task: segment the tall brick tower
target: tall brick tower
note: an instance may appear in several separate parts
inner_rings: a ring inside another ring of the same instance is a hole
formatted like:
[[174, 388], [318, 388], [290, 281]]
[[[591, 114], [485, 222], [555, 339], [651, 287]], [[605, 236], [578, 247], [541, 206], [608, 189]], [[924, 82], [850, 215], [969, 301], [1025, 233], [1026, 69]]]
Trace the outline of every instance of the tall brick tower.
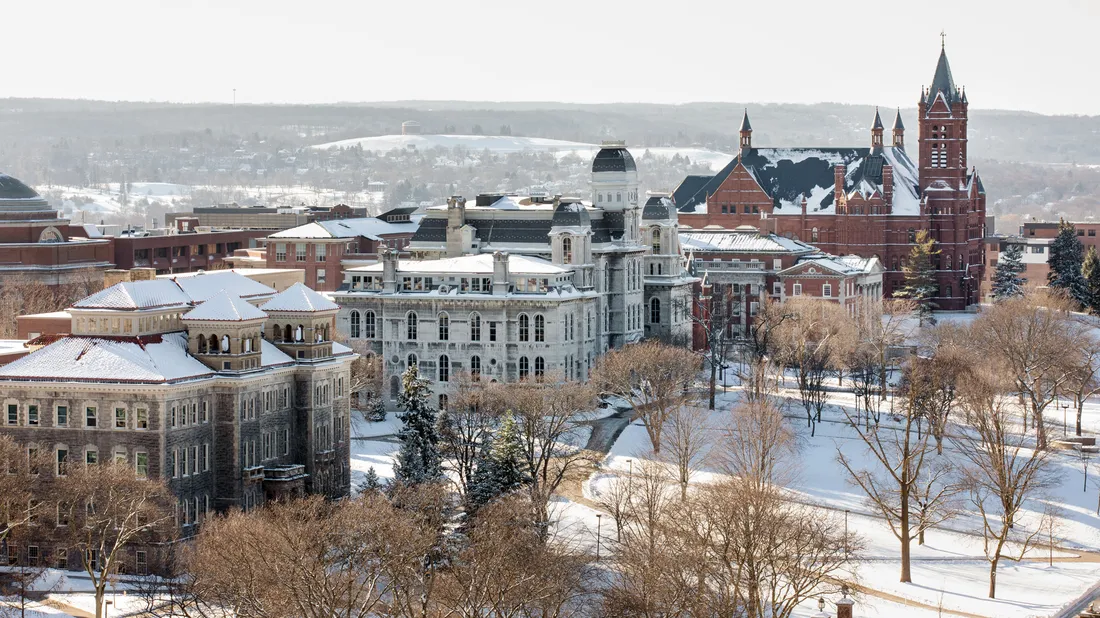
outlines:
[[984, 263], [982, 238], [984, 230], [985, 196], [976, 172], [969, 172], [967, 162], [967, 137], [968, 103], [965, 91], [956, 86], [942, 41], [941, 50], [931, 86], [923, 91], [918, 103], [919, 145], [918, 161], [922, 199], [921, 214], [940, 252], [935, 261], [940, 289], [936, 302], [942, 309], [960, 309], [978, 301], [978, 288]]

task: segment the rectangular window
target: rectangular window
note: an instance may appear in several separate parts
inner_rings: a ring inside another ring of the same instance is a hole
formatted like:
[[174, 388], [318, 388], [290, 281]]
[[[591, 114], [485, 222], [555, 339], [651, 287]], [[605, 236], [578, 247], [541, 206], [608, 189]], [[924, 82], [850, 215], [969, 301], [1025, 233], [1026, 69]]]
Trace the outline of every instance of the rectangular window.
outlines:
[[125, 408], [115, 408], [115, 428], [127, 428], [127, 416]]
[[168, 422], [169, 420], [169, 427], [175, 427], [176, 425], [177, 408], [173, 405], [170, 409], [169, 417]]
[[28, 406], [28, 425], [36, 426], [39, 425], [39, 410], [38, 406], [33, 404]]
[[190, 407], [190, 420], [191, 424], [197, 424], [198, 420], [198, 407], [196, 403], [192, 403]]
[[27, 557], [28, 565], [32, 567], [37, 567], [39, 564], [39, 547], [35, 545], [29, 545], [27, 551]]
[[148, 454], [140, 452], [135, 454], [136, 468], [136, 473], [139, 478], [146, 478], [148, 474]]
[[203, 401], [201, 405], [201, 415], [200, 419], [202, 423], [209, 423], [209, 409], [207, 401]]
[[754, 316], [757, 315], [758, 311], [758, 305], [759, 303], [754, 301], [750, 303], [750, 316]]
[[114, 460], [115, 464], [120, 465], [125, 465], [127, 462], [127, 455], [125, 450], [120, 448], [115, 450], [114, 455]]
[[138, 575], [146, 575], [148, 572], [147, 559], [147, 555], [146, 551], [138, 550], [135, 554], [135, 570]]
[[98, 451], [93, 448], [89, 448], [91, 449], [86, 450], [85, 457], [86, 464], [91, 465], [97, 464], [98, 460]]
[[802, 296], [802, 284], [798, 283], [794, 283], [792, 287], [792, 296]]
[[136, 412], [136, 427], [139, 429], [148, 429], [148, 413], [147, 409], [142, 408], [138, 408]]
[[198, 461], [199, 447], [196, 445], [191, 447], [191, 456], [192, 474], [197, 474], [199, 471], [199, 463]]
[[831, 284], [824, 284], [822, 287], [822, 296], [827, 298], [832, 296], [832, 288]]
[[186, 447], [179, 450], [179, 460], [180, 476], [185, 477], [189, 475], [188, 460], [188, 450]]
[[96, 407], [92, 407], [88, 406], [90, 407], [86, 407], [86, 427], [97, 427], [97, 411]]
[[314, 245], [315, 249], [315, 258], [317, 261], [321, 261], [325, 260], [326, 256], [326, 245], [321, 244]]
[[317, 269], [316, 280], [318, 285], [325, 284], [327, 280], [327, 276], [326, 269]]
[[67, 406], [63, 406], [59, 405], [56, 409], [56, 426], [67, 426], [68, 422], [68, 415]]
[[497, 341], [497, 322], [489, 322], [489, 341], [493, 342]]
[[1089, 229], [1088, 232], [1088, 236], [1093, 237], [1097, 236], [1096, 235], [1096, 230], [1094, 229]]
[[1032, 246], [1031, 249], [1031, 253], [1036, 254], [1041, 254], [1045, 252], [1045, 247], [1041, 245], [1036, 245], [1038, 246]]
[[209, 471], [209, 443], [204, 443], [202, 446], [202, 471], [205, 472]]
[[56, 569], [68, 569], [67, 548], [63, 547], [58, 547], [54, 553], [54, 564]]
[[777, 295], [781, 295], [783, 291], [783, 284], [780, 282], [773, 282], [773, 294]]
[[14, 425], [18, 423], [18, 404], [8, 404], [7, 409], [7, 424]]
[[58, 448], [56, 453], [57, 457], [56, 472], [56, 476], [64, 476], [66, 472], [66, 465], [68, 454], [68, 450], [63, 448]]
[[289, 455], [289, 430], [284, 428], [283, 433], [283, 455]]
[[166, 456], [166, 467], [170, 474], [170, 478], [178, 478], [177, 456], [176, 451], [170, 451]]
[[301, 262], [306, 261], [307, 251], [307, 245], [303, 243], [298, 243], [295, 245], [296, 253], [296, 261]]
[[278, 262], [285, 262], [287, 257], [286, 251], [288, 246], [284, 243], [276, 243], [275, 260]]

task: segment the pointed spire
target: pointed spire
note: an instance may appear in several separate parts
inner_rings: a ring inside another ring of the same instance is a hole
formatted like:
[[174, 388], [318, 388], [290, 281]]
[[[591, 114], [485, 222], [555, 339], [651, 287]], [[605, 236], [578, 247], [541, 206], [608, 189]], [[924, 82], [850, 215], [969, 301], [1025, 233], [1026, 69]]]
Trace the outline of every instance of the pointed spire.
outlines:
[[895, 131], [902, 130], [905, 128], [903, 124], [901, 115], [900, 114], [900, 108], [898, 108], [892, 129]]
[[933, 100], [938, 93], [942, 92], [946, 100], [950, 103], [956, 95], [957, 89], [950, 68], [945, 49], [941, 47], [941, 51], [932, 84], [929, 90], [927, 98], [929, 101]]
[[876, 111], [872, 126], [872, 130], [880, 130], [885, 129], [881, 119], [878, 106], [876, 107]]
[[753, 131], [747, 113], [747, 107], [744, 112], [743, 118], [740, 125], [739, 131], [744, 132], [749, 131]]

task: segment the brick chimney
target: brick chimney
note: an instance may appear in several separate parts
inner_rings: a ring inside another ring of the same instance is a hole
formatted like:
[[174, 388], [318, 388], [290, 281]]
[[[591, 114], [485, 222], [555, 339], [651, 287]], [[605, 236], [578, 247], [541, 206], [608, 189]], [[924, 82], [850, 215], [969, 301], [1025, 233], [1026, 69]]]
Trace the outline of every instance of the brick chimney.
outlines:
[[883, 165], [882, 177], [883, 189], [883, 197], [885, 208], [885, 212], [888, 214], [892, 212], [892, 205], [894, 185], [892, 166], [887, 163]]
[[837, 164], [834, 169], [834, 201], [839, 213], [839, 206], [846, 201], [845, 181], [846, 175], [846, 164]]
[[836, 602], [836, 610], [837, 608], [836, 618], [853, 618], [853, 600], [848, 597], [848, 590], [846, 585], [842, 589], [842, 598]]
[[108, 288], [120, 282], [127, 282], [131, 280], [130, 271], [123, 269], [107, 269], [104, 274], [104, 288]]
[[383, 264], [383, 291], [387, 293], [395, 293], [397, 290], [397, 279], [398, 261], [399, 255], [398, 251], [390, 249], [383, 243], [379, 248], [380, 257]]

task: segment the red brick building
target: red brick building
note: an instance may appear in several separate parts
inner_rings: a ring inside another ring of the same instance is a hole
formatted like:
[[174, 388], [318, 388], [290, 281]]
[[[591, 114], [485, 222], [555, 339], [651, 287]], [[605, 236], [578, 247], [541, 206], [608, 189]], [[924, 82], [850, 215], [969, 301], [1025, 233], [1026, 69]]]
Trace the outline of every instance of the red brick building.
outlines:
[[740, 128], [740, 151], [730, 163], [714, 176], [688, 176], [672, 195], [682, 224], [696, 229], [712, 226], [731, 229], [744, 224], [760, 226], [763, 218], [780, 236], [809, 243], [831, 254], [879, 258], [884, 268], [884, 290], [889, 296], [903, 284], [902, 266], [918, 230], [929, 230], [940, 252], [936, 260], [939, 293], [934, 300], [941, 309], [957, 310], [979, 301], [979, 284], [984, 274], [985, 192], [977, 172], [967, 167], [967, 132], [968, 102], [965, 92], [955, 85], [945, 52], [942, 48], [931, 87], [922, 91], [918, 106], [919, 131], [916, 160], [909, 157], [904, 138], [905, 129], [899, 112], [892, 125], [890, 146], [884, 143], [885, 128], [877, 111], [872, 124], [868, 148], [757, 148], [752, 145], [752, 128], [746, 112]]
[[117, 268], [127, 270], [135, 268], [155, 268], [158, 275], [217, 269], [230, 266], [224, 260], [238, 250], [257, 246], [268, 233], [262, 230], [209, 230], [194, 226], [195, 220], [187, 218], [176, 218], [175, 223], [175, 233], [158, 235], [142, 233], [136, 234], [126, 234], [113, 238], [113, 259]]
[[[987, 264], [982, 280], [982, 299], [991, 302], [992, 282], [1000, 255], [1011, 245], [1017, 244], [1022, 245], [1022, 261], [1026, 269], [1020, 276], [1026, 279], [1028, 284], [1043, 286], [1047, 284], [1049, 247], [1059, 233], [1059, 222], [1031, 221], [1020, 226], [1019, 235], [1013, 236], [991, 236], [984, 239]], [[1073, 223], [1078, 238], [1087, 250], [1093, 246], [1100, 252], [1100, 223], [1092, 222]]]

